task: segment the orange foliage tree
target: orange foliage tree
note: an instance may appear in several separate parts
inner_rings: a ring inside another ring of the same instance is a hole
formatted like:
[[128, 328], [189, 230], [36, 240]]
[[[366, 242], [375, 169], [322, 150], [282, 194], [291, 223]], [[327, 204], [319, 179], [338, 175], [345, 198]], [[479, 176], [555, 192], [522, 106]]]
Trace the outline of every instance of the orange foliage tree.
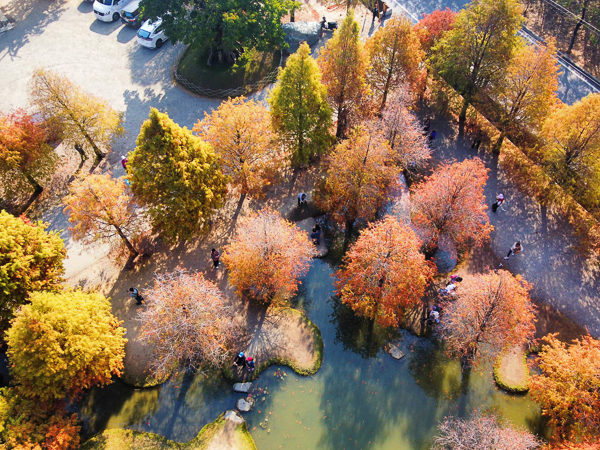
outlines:
[[65, 211], [69, 216], [69, 222], [75, 225], [71, 229], [75, 240], [80, 240], [87, 244], [91, 244], [95, 242], [114, 242], [115, 238], [124, 244], [133, 258], [139, 254], [129, 239], [139, 233], [139, 222], [138, 206], [132, 194], [122, 179], [113, 179], [109, 173], [90, 175], [86, 177], [81, 177], [73, 182], [70, 187], [70, 194], [63, 199]]
[[10, 114], [0, 114], [0, 172], [3, 190], [11, 193], [22, 189], [23, 183], [19, 183], [23, 178], [35, 190], [27, 206], [44, 190], [38, 180], [52, 173], [55, 166], [56, 156], [52, 148], [47, 142], [47, 131], [35, 121], [25, 110], [20, 109]]
[[360, 39], [359, 26], [354, 17], [354, 11], [350, 10], [339, 28], [321, 51], [317, 62], [322, 73], [322, 82], [327, 88], [327, 98], [337, 116], [337, 123], [336, 138], [340, 139], [346, 136], [347, 131], [353, 124], [357, 124], [368, 112], [367, 104], [369, 95], [369, 88], [366, 81], [366, 74], [368, 66], [368, 56]]
[[385, 164], [391, 150], [388, 144], [379, 134], [357, 131], [350, 138], [338, 144], [330, 158], [326, 179], [319, 185], [315, 195], [315, 200], [318, 206], [324, 210], [331, 212], [332, 219], [338, 223], [345, 225], [347, 236], [351, 233], [356, 219], [372, 220], [385, 199], [385, 189], [391, 183], [394, 173], [393, 169]]
[[390, 157], [393, 163], [400, 166], [405, 170], [420, 167], [431, 157], [431, 151], [428, 144], [426, 136], [423, 135], [423, 128], [414, 112], [409, 109], [410, 105], [410, 93], [407, 85], [403, 85], [393, 92], [390, 97], [383, 112], [379, 128], [388, 140], [391, 148]]
[[460, 357], [466, 366], [474, 365], [482, 357], [481, 350], [485, 347], [486, 357], [493, 357], [505, 348], [523, 344], [532, 339], [535, 332], [535, 308], [529, 297], [530, 285], [518, 275], [514, 277], [510, 272], [503, 270], [466, 277], [457, 290], [457, 298], [445, 308], [440, 331], [449, 353]]
[[210, 115], [205, 112], [205, 119], [194, 126], [194, 132], [198, 133], [201, 139], [211, 144], [220, 162], [223, 173], [230, 177], [230, 183], [240, 191], [243, 200], [246, 194], [260, 195], [264, 187], [272, 183], [279, 169], [283, 168], [285, 161], [281, 147], [275, 144], [276, 137], [272, 130], [270, 114], [264, 106], [254, 100], [247, 100], [243, 97], [238, 97], [224, 102]]
[[487, 208], [483, 191], [488, 171], [479, 157], [452, 164], [443, 164], [430, 176], [413, 188], [411, 199], [413, 223], [422, 229], [428, 235], [426, 246], [431, 249], [436, 248], [439, 236], [443, 234], [449, 237], [459, 249], [464, 249], [468, 245], [477, 245], [487, 240], [493, 227], [489, 224], [489, 220], [485, 212]]
[[301, 277], [308, 271], [311, 260], [315, 253], [314, 247], [307, 234], [292, 223], [284, 219], [275, 211], [265, 209], [239, 220], [233, 241], [226, 247], [221, 259], [230, 271], [229, 280], [236, 287], [238, 294], [265, 304], [279, 304], [296, 292]]
[[420, 49], [419, 39], [413, 31], [411, 21], [405, 16], [394, 16], [386, 22], [385, 27], [381, 27], [366, 41], [366, 49], [369, 56], [370, 65], [366, 75], [379, 111], [383, 110], [389, 93], [402, 82], [414, 83], [418, 77], [419, 67], [424, 54]]
[[455, 20], [456, 13], [447, 7], [445, 10], [436, 10], [429, 14], [423, 14], [423, 18], [413, 27], [420, 41], [421, 47], [428, 57], [431, 53], [431, 50], [440, 39], [444, 33], [450, 30]]
[[156, 274], [152, 291], [146, 295], [147, 308], [139, 312], [137, 319], [142, 325], [141, 340], [153, 344], [155, 356], [152, 363], [152, 370], [160, 377], [168, 376], [180, 363], [195, 368], [204, 365], [220, 367], [229, 355], [229, 347], [237, 332], [232, 307], [227, 305], [223, 296], [215, 285], [200, 274], [187, 273], [184, 269], [179, 268], [169, 273]]
[[419, 252], [421, 242], [411, 227], [400, 223], [393, 217], [387, 216], [384, 221], [369, 226], [347, 252], [341, 268], [336, 274], [336, 288], [342, 302], [348, 305], [359, 315], [375, 321], [381, 327], [397, 326], [405, 310], [419, 303], [429, 282], [435, 271], [433, 264], [426, 261], [424, 255]]
[[556, 339], [556, 334], [552, 334], [545, 337], [538, 363], [542, 373], [533, 377], [530, 383], [530, 391], [535, 400], [541, 404], [542, 414], [548, 416], [550, 425], [555, 427], [561, 438], [581, 438], [587, 436], [600, 436], [600, 341], [595, 339], [588, 335], [576, 340], [570, 346]]
[[551, 443], [543, 447], [542, 450], [600, 450], [600, 442], [593, 442], [586, 439], [581, 442], [570, 442], [566, 441], [555, 443], [557, 442]]

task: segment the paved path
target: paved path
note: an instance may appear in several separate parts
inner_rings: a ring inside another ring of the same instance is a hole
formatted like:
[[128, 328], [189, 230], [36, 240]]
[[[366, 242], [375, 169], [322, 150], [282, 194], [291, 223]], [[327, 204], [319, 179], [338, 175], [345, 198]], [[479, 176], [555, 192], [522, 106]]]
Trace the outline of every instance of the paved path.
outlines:
[[[434, 155], [437, 160], [459, 160], [476, 157], [482, 158], [490, 171], [485, 191], [486, 200], [490, 206], [497, 193], [503, 193], [506, 199], [504, 211], [500, 210], [495, 214], [488, 210], [490, 221], [495, 228], [491, 235], [491, 244], [472, 250], [466, 270], [480, 272], [489, 268], [499, 268], [499, 264], [514, 273], [519, 273], [533, 285], [532, 296], [534, 300], [547, 303], [582, 325], [586, 326], [594, 337], [600, 337], [600, 297], [598, 293], [600, 268], [597, 263], [584, 257], [574, 247], [579, 243], [572, 226], [558, 213], [541, 205], [521, 192], [508, 178], [504, 170], [498, 166], [498, 158], [486, 152], [483, 145], [478, 152], [470, 147], [470, 142], [458, 137], [456, 128], [448, 120], [435, 118], [430, 127], [439, 131], [434, 146]], [[503, 259], [510, 247], [517, 240], [521, 240], [524, 247], [523, 252], [507, 261]]]

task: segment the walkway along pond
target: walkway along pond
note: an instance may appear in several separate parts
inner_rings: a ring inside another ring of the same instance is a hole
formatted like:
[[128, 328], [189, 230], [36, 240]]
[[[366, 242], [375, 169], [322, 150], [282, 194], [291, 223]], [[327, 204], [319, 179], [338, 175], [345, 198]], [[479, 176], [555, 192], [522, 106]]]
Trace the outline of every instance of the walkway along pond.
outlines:
[[[253, 386], [264, 390], [255, 392], [257, 406], [244, 416], [259, 450], [296, 448], [311, 449], [370, 449], [423, 450], [429, 448], [438, 423], [447, 415], [465, 416], [474, 410], [498, 413], [518, 426], [543, 435], [546, 431], [539, 407], [526, 395], [514, 395], [503, 392], [494, 385], [490, 366], [462, 375], [458, 361], [448, 359], [440, 349], [428, 339], [416, 337], [405, 331], [399, 331], [400, 347], [407, 355], [397, 362], [382, 349], [389, 336], [368, 336], [368, 324], [358, 318], [333, 297], [332, 268], [327, 261], [315, 260], [301, 287], [294, 306], [305, 311], [310, 319], [320, 328], [324, 344], [324, 359], [320, 370], [313, 377], [300, 377], [287, 367], [273, 366], [261, 374]], [[210, 375], [179, 374], [162, 386], [144, 390], [130, 388], [119, 382], [102, 389], [95, 389], [82, 401], [81, 414], [86, 426], [87, 437], [106, 428], [128, 428], [161, 434], [170, 439], [182, 442], [192, 439], [204, 425], [212, 421], [225, 410], [234, 408], [236, 400], [244, 394], [234, 394], [229, 383], [218, 373]]]

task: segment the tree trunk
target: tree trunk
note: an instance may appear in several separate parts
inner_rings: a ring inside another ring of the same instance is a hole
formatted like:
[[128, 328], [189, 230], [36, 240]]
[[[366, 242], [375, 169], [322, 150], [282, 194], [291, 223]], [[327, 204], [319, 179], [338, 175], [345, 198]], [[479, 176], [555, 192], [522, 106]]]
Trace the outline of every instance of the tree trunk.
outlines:
[[23, 207], [21, 211], [19, 211], [18, 215], [24, 214], [35, 201], [43, 191], [43, 187], [28, 173], [26, 171], [22, 171], [22, 173], [30, 184], [34, 189], [33, 193], [27, 202]]
[[496, 142], [494, 144], [492, 148], [492, 152], [495, 153], [500, 153], [501, 148], [504, 140], [506, 136], [506, 132], [504, 131], [502, 131]]
[[345, 224], [346, 226], [345, 234], [344, 239], [343, 251], [345, 252], [349, 243], [351, 235], [353, 230], [353, 226], [355, 219], [347, 219]]
[[464, 135], [464, 131], [467, 111], [470, 104], [470, 95], [465, 95], [464, 98], [462, 107], [459, 116], [459, 136], [463, 136]]
[[568, 54], [570, 54], [574, 45], [576, 40], [577, 34], [585, 19], [585, 14], [586, 16], [587, 9], [589, 2], [589, 0], [585, 0], [583, 6], [581, 17], [579, 21], [577, 23], [574, 29], [567, 51]]
[[132, 257], [136, 257], [140, 254], [139, 253], [133, 246], [129, 240], [123, 232], [120, 227], [119, 227], [115, 225], [114, 226], [117, 232], [124, 242], [130, 252], [130, 253]]

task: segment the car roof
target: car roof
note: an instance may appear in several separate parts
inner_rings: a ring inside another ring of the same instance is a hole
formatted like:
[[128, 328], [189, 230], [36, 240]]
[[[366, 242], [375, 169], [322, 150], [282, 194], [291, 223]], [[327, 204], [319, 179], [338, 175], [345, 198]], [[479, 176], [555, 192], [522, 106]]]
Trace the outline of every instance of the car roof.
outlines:
[[152, 22], [151, 19], [146, 20], [142, 25], [140, 29], [141, 30], [148, 31], [152, 32], [156, 28], [162, 23], [162, 19], [159, 17], [156, 21]]
[[125, 6], [121, 11], [130, 12], [130, 13], [138, 9], [139, 5], [141, 2], [141, 0], [134, 0]]

